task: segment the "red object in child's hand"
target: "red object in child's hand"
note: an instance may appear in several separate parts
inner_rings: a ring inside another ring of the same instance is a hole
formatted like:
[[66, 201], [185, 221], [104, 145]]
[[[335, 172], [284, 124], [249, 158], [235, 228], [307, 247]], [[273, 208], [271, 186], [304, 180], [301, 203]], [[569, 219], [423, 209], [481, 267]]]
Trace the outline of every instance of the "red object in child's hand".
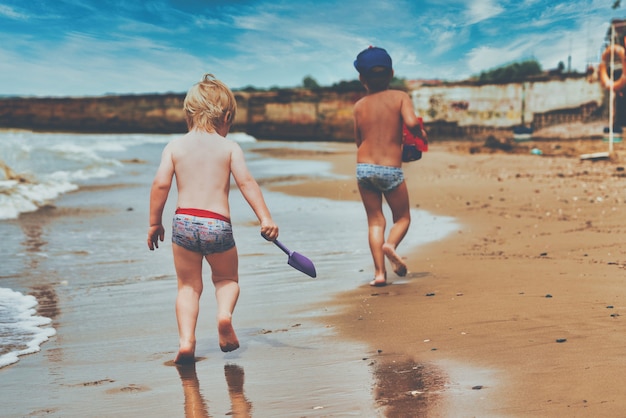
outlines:
[[406, 125], [403, 125], [403, 151], [402, 158], [403, 162], [415, 161], [421, 159], [422, 153], [428, 150], [428, 144], [426, 135], [422, 136], [425, 132], [422, 118], [418, 118], [419, 124], [419, 132], [416, 136], [410, 131]]

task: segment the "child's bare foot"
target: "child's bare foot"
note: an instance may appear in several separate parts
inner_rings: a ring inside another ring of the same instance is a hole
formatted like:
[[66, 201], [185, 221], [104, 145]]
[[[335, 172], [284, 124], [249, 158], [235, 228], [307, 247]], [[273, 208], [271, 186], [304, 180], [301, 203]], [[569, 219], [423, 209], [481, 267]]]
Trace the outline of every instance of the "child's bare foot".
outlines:
[[173, 363], [180, 364], [190, 364], [195, 362], [195, 343], [187, 345], [180, 345], [179, 351]]
[[232, 326], [232, 320], [231, 316], [218, 317], [218, 323], [219, 343], [220, 349], [224, 352], [228, 352], [236, 350], [239, 346], [239, 342]]
[[376, 278], [369, 283], [371, 285], [369, 286], [379, 287], [386, 286], [387, 282], [385, 277], [381, 277], [383, 278]]
[[407, 273], [407, 267], [404, 262], [396, 252], [393, 246], [387, 243], [383, 244], [383, 252], [390, 261], [392, 263], [394, 272], [399, 276], [405, 276]]

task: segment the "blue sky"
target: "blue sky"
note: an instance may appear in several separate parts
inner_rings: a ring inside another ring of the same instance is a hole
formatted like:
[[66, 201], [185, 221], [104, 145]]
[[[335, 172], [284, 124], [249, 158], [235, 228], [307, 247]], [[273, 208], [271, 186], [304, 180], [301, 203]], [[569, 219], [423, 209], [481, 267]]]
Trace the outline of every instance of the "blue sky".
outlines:
[[304, 77], [310, 76], [323, 86], [358, 78], [352, 64], [359, 51], [371, 45], [387, 48], [393, 59], [396, 75], [407, 79], [428, 79], [459, 80], [508, 63], [534, 58], [546, 69], [556, 68], [560, 61], [567, 66], [570, 55], [572, 69], [583, 71], [588, 63], [597, 64], [609, 22], [614, 18], [626, 18], [626, 5], [612, 10], [612, 0], [276, 0], [0, 0], [0, 95], [41, 96], [95, 96], [109, 94], [184, 92], [206, 72], [211, 72], [232, 87], [293, 87], [301, 85]]

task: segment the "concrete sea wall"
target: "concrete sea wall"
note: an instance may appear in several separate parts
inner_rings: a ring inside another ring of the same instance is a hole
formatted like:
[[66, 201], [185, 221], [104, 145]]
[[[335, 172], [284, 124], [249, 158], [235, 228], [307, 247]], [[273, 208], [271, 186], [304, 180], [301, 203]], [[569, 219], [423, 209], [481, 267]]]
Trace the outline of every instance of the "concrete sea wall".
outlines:
[[450, 130], [463, 133], [494, 129], [511, 129], [517, 126], [524, 126], [536, 129], [555, 124], [573, 121], [584, 121], [602, 112], [601, 108], [605, 100], [606, 92], [596, 80], [581, 77], [502, 84], [475, 85], [463, 83], [437, 86], [423, 86], [415, 88], [411, 92], [416, 112], [424, 118], [425, 124], [444, 125]]

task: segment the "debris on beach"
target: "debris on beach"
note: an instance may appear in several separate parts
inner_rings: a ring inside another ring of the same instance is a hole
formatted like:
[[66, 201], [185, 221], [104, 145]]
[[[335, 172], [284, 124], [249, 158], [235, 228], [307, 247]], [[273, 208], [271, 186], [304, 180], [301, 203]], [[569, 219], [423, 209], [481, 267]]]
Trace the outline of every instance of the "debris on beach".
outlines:
[[610, 153], [608, 152], [594, 152], [596, 153], [591, 153], [581, 154], [580, 157], [581, 160], [590, 160], [594, 161], [601, 160], [606, 160], [610, 159]]
[[418, 396], [427, 392], [417, 390], [414, 390], [409, 392], [409, 394], [412, 396]]
[[484, 147], [497, 150], [510, 151], [513, 149], [513, 144], [508, 139], [500, 140], [496, 139], [494, 136], [490, 135], [486, 140], [484, 144]]
[[32, 183], [32, 180], [27, 177], [26, 175], [22, 175], [17, 173], [3, 161], [0, 159], [0, 168], [4, 173], [4, 178], [7, 180], [11, 180], [16, 181], [19, 183]]

